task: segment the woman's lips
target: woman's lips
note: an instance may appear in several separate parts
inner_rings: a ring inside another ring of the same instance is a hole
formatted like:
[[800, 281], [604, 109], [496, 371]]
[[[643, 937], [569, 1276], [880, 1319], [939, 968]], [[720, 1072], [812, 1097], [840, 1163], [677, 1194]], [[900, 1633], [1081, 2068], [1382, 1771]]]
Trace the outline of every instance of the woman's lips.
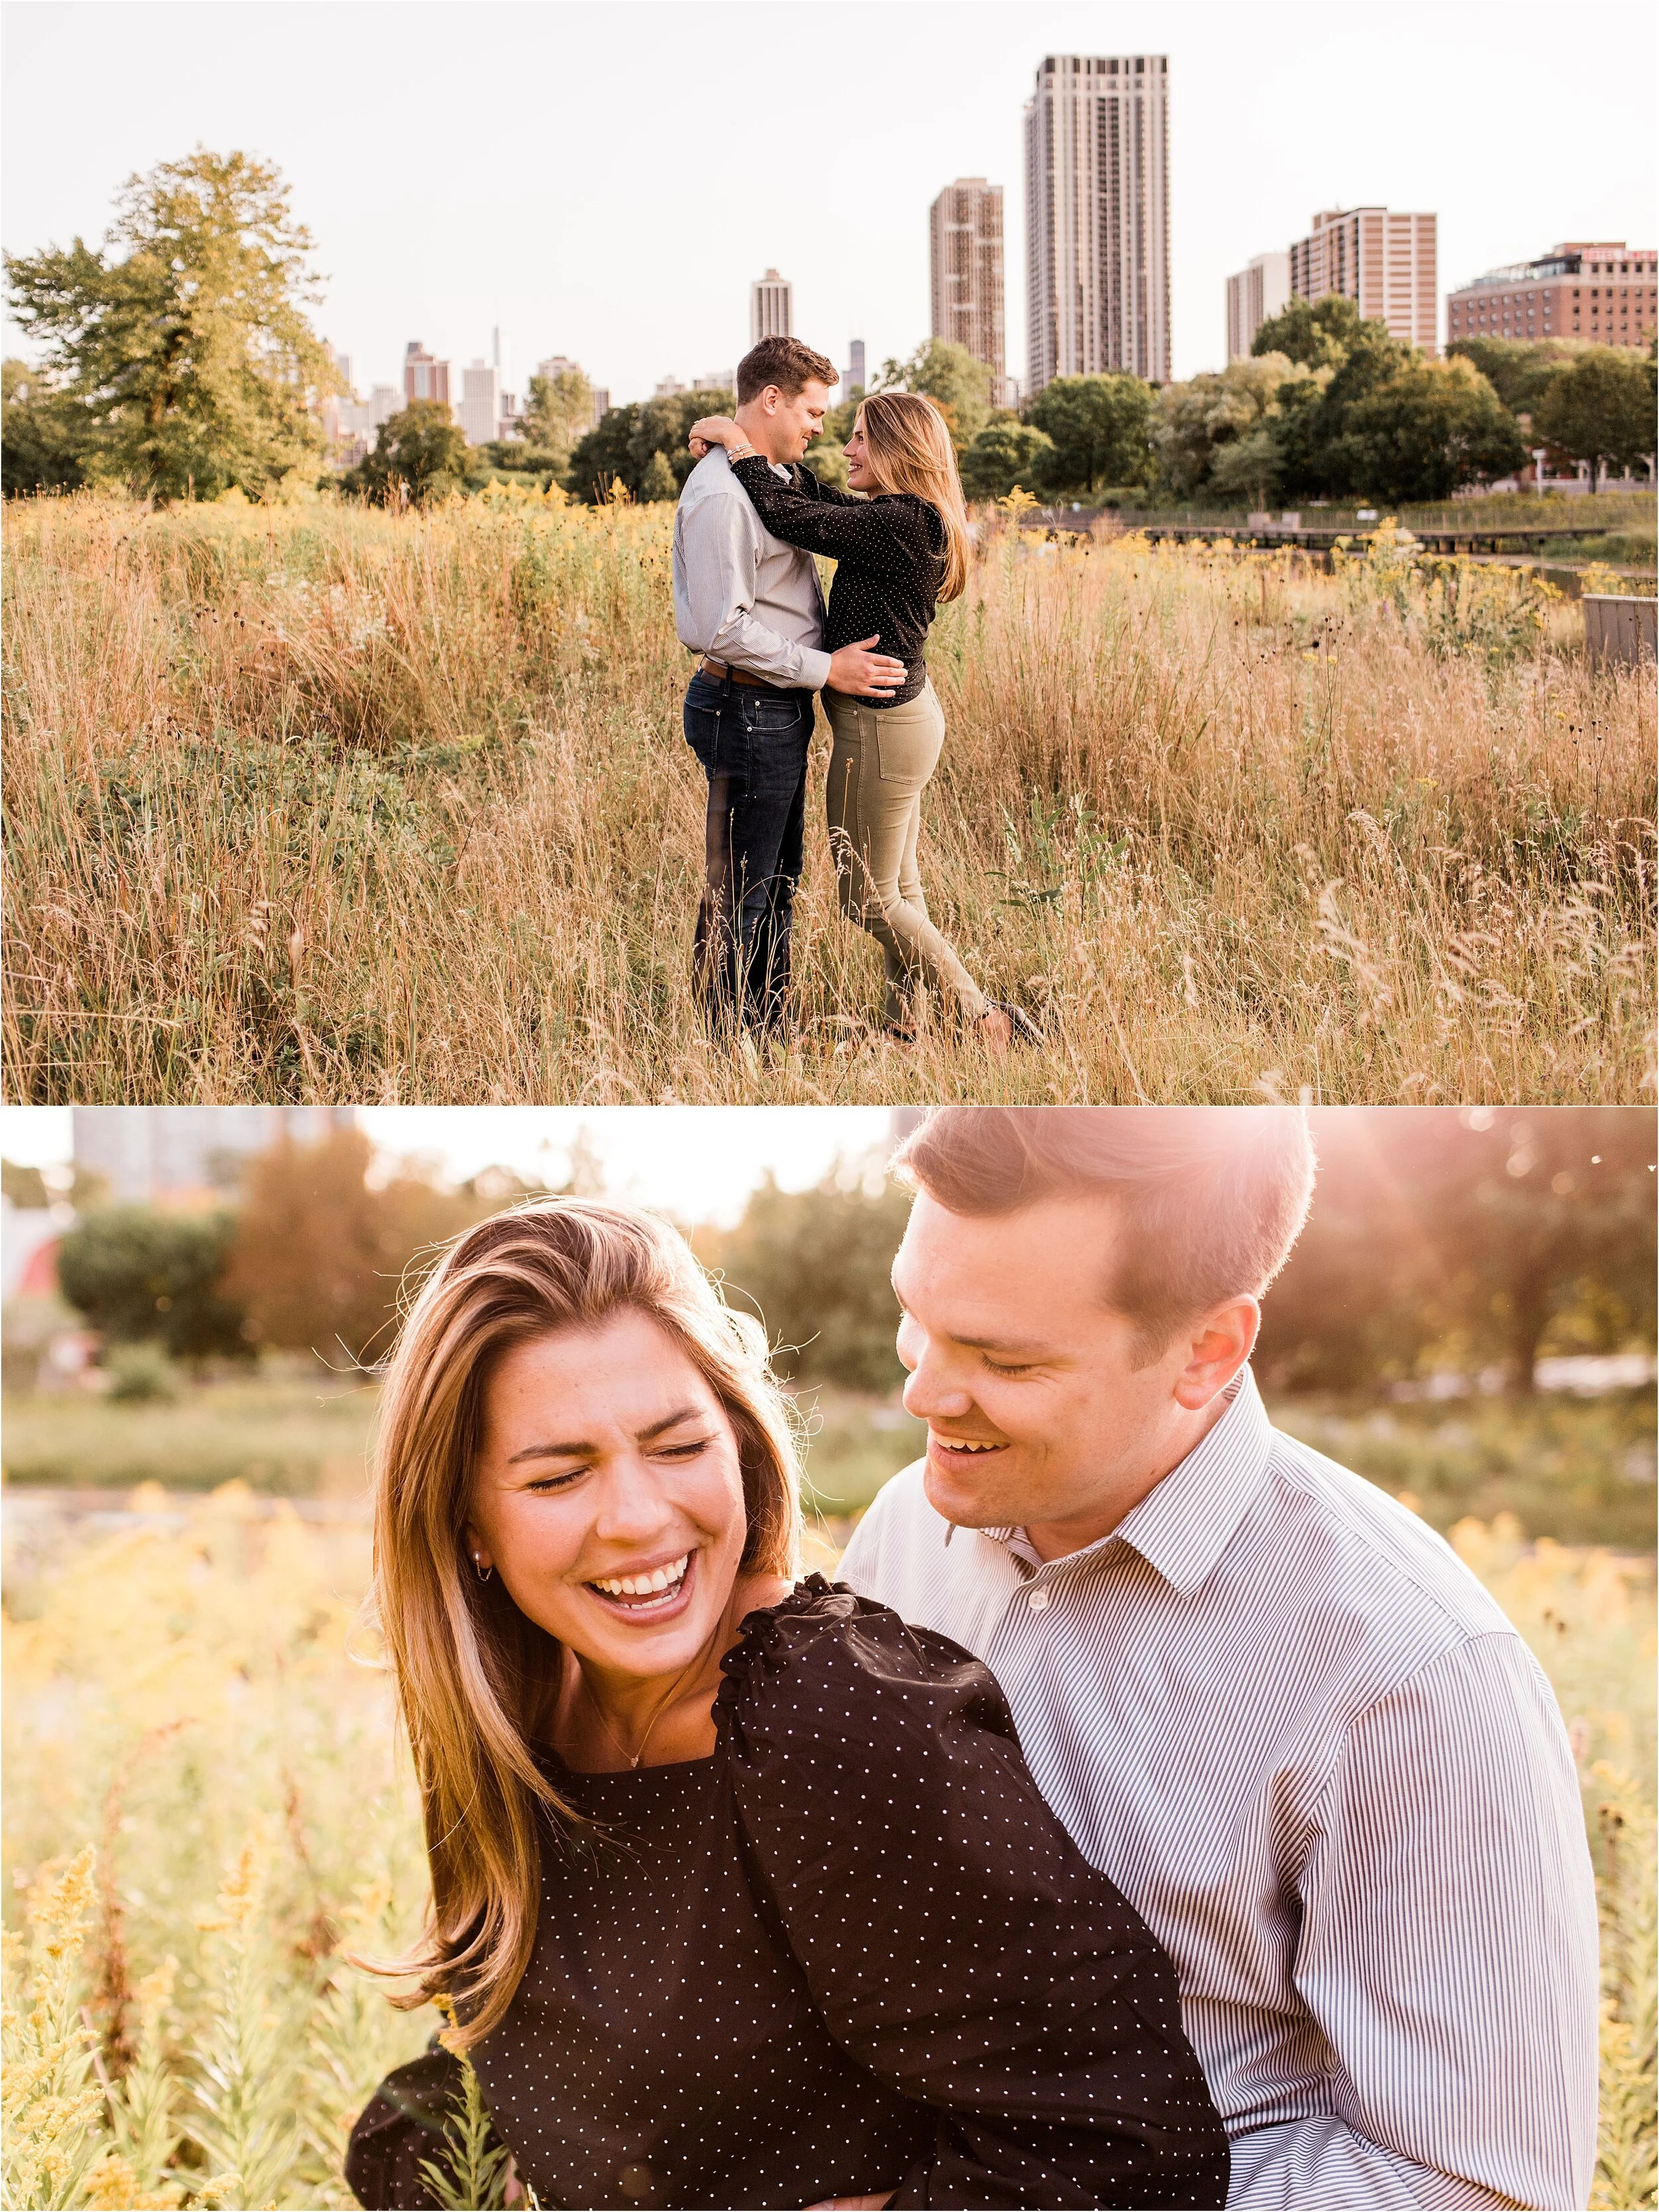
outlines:
[[653, 1569], [641, 1569], [591, 1580], [584, 1586], [608, 1609], [632, 1619], [656, 1620], [672, 1614], [684, 1605], [695, 1578], [697, 1553], [694, 1549]]

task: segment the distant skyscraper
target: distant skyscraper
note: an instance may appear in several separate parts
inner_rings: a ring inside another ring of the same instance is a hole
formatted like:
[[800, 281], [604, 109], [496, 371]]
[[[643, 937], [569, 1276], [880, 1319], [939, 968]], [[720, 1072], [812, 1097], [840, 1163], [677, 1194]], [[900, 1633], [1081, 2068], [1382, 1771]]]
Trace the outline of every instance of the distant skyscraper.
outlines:
[[775, 268], [769, 268], [763, 277], [751, 284], [751, 347], [765, 337], [792, 335], [793, 330], [792, 288], [790, 282], [781, 277]]
[[866, 344], [862, 337], [849, 341], [849, 357], [842, 397], [849, 397], [854, 390], [866, 388]]
[[994, 392], [1000, 399], [1006, 371], [1002, 188], [981, 179], [960, 179], [939, 192], [930, 210], [930, 258], [933, 336], [962, 345], [992, 371]]
[[1042, 63], [1024, 116], [1027, 181], [1028, 391], [1034, 395], [1058, 376], [1123, 370], [1162, 383], [1170, 377], [1167, 58], [1162, 56], [1097, 57], [1048, 56]]
[[72, 1152], [75, 1164], [105, 1177], [112, 1200], [140, 1202], [234, 1190], [249, 1160], [270, 1149], [285, 1134], [299, 1145], [318, 1144], [332, 1131], [354, 1127], [356, 1115], [352, 1107], [180, 1106], [138, 1108], [76, 1106], [72, 1110]]
[[684, 394], [687, 388], [684, 383], [669, 374], [659, 380], [655, 387], [653, 397], [678, 396]]
[[477, 358], [463, 371], [463, 394], [460, 412], [461, 426], [470, 444], [483, 445], [495, 438], [501, 415], [499, 368]]
[[437, 400], [448, 406], [451, 403], [449, 362], [434, 359], [420, 341], [410, 341], [406, 347], [404, 375], [404, 397], [406, 404], [419, 399]]
[[1313, 301], [1333, 292], [1357, 301], [1362, 318], [1383, 321], [1395, 337], [1432, 354], [1437, 348], [1437, 216], [1432, 214], [1395, 213], [1378, 205], [1344, 210], [1326, 210], [1314, 216], [1310, 234], [1291, 245], [1289, 254], [1291, 295]]
[[1290, 299], [1290, 256], [1281, 251], [1254, 257], [1245, 270], [1226, 278], [1227, 357], [1229, 361], [1249, 356], [1255, 333], [1264, 321], [1281, 312]]

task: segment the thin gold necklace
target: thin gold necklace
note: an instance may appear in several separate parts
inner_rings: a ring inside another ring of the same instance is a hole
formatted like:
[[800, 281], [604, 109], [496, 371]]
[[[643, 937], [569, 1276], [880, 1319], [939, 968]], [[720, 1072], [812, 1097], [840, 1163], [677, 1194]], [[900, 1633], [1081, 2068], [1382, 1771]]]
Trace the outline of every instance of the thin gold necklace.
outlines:
[[637, 1771], [658, 1722], [673, 1699], [684, 1680], [702, 1660], [714, 1639], [713, 1634], [675, 1680], [653, 1711], [637, 1751], [630, 1755], [604, 1711], [580, 1663], [577, 1662], [582, 1688], [601, 1727], [631, 1771]]

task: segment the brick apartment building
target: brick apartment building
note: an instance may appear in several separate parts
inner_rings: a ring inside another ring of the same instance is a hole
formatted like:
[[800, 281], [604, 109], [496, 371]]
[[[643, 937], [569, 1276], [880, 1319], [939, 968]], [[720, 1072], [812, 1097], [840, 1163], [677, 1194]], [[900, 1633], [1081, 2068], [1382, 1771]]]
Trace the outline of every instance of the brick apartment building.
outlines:
[[1495, 269], [1448, 296], [1448, 343], [1467, 337], [1486, 337], [1518, 340], [1561, 337], [1616, 346], [1645, 347], [1659, 323], [1659, 258], [1653, 249], [1630, 249], [1622, 242], [1568, 242], [1533, 262]]
[[1310, 233], [1289, 249], [1291, 295], [1313, 301], [1333, 293], [1355, 301], [1363, 319], [1382, 320], [1395, 337], [1431, 355], [1437, 344], [1437, 216], [1431, 213], [1396, 212], [1377, 205], [1316, 213]]

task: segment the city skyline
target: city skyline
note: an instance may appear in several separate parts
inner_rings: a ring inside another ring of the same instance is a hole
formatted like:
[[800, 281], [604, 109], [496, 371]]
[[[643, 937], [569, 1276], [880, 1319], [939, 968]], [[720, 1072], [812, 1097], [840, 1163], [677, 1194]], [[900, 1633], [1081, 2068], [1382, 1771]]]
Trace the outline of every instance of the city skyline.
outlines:
[[[202, 143], [244, 146], [281, 165], [327, 282], [313, 322], [357, 366], [360, 389], [396, 380], [411, 331], [461, 371], [501, 325], [515, 365], [557, 349], [622, 401], [647, 397], [659, 380], [744, 351], [750, 284], [769, 264], [791, 277], [794, 330], [845, 365], [851, 337], [863, 337], [870, 365], [912, 351], [929, 331], [927, 208], [951, 178], [979, 175], [1004, 186], [1008, 371], [1026, 371], [1021, 111], [1044, 52], [1095, 53], [1103, 42], [1099, 11], [1075, 5], [974, 6], [966, 36], [929, 0], [889, 8], [775, 6], [758, 40], [753, 11], [702, 4], [629, 7], [628, 44], [658, 34], [684, 64], [635, 92], [626, 142], [602, 117], [567, 116], [552, 138], [490, 101], [447, 113], [437, 159], [444, 188], [402, 222], [354, 86], [370, 64], [393, 110], [449, 35], [510, 29], [526, 60], [577, 71], [619, 52], [619, 8], [435, 6], [409, 13], [420, 37], [387, 42], [387, 6], [331, 9], [331, 68], [319, 81], [290, 5], [183, 11], [147, 0], [70, 7], [38, 1], [6, 9], [5, 245], [15, 252], [103, 235], [124, 178]], [[1170, 118], [1170, 370], [1180, 378], [1225, 362], [1224, 279], [1264, 248], [1304, 234], [1310, 209], [1382, 204], [1438, 210], [1441, 285], [1447, 290], [1562, 237], [1637, 237], [1655, 194], [1655, 153], [1643, 94], [1656, 41], [1648, 12], [1613, 3], [1596, 11], [1626, 64], [1581, 117], [1569, 103], [1552, 112], [1559, 156], [1546, 175], [1519, 161], [1495, 194], [1486, 152], [1466, 131], [1468, 96], [1498, 112], [1525, 112], [1528, 40], [1553, 20], [1539, 7], [1509, 10], [1499, 41], [1478, 0], [1315, 6], [1268, 0], [1248, 9], [1136, 3], [1113, 11], [1112, 48], [1168, 53], [1176, 89]], [[898, 130], [868, 104], [821, 100], [837, 132], [837, 190], [826, 199], [764, 177], [740, 131], [707, 133], [684, 93], [706, 40], [715, 40], [734, 115], [763, 115], [765, 87], [804, 70], [837, 28], [852, 43], [880, 27], [884, 64], [927, 87]], [[70, 70], [77, 86], [77, 131], [52, 131], [37, 89]], [[1340, 134], [1297, 124], [1325, 112], [1333, 81], [1363, 83], [1365, 99]], [[1418, 47], [1431, 38], [1436, 66], [1424, 72]]]

